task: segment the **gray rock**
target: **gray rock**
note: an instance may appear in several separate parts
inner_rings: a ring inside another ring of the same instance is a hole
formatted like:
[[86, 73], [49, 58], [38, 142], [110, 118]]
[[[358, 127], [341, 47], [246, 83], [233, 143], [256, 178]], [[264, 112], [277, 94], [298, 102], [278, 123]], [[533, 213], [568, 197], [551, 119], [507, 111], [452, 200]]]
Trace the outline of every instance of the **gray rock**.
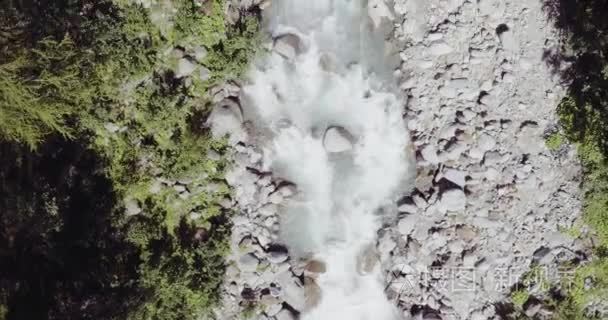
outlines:
[[265, 312], [268, 316], [273, 317], [271, 316], [276, 316], [282, 309], [283, 308], [282, 303], [276, 303], [278, 304], [267, 305], [266, 309], [265, 307]]
[[451, 53], [455, 50], [454, 49], [446, 43], [442, 41], [436, 41], [429, 46], [429, 51], [431, 55], [438, 56], [446, 55]]
[[370, 273], [374, 268], [377, 264], [379, 260], [379, 257], [377, 253], [374, 245], [368, 245], [363, 248], [360, 252], [357, 257], [357, 270], [360, 275], [366, 275]]
[[163, 185], [161, 181], [155, 180], [154, 181], [150, 187], [149, 190], [149, 192], [153, 194], [157, 194], [161, 192]]
[[261, 10], [265, 10], [269, 8], [271, 5], [272, 1], [270, 0], [261, 0], [258, 6]]
[[277, 205], [282, 203], [284, 199], [283, 195], [279, 192], [273, 192], [273, 193], [269, 195], [268, 200], [271, 204], [273, 204]]
[[194, 72], [197, 66], [195, 63], [188, 58], [185, 57], [180, 59], [179, 58], [175, 72], [175, 77], [177, 78], [181, 78], [189, 76]]
[[419, 219], [418, 215], [413, 214], [409, 214], [404, 217], [400, 219], [397, 226], [398, 230], [401, 235], [406, 236], [410, 235], [414, 230]]
[[435, 146], [430, 144], [423, 147], [420, 151], [420, 152], [424, 160], [432, 164], [436, 164], [439, 163], [439, 158], [437, 154], [437, 150]]
[[398, 207], [398, 211], [402, 213], [407, 213], [412, 214], [418, 212], [416, 204], [410, 203], [404, 203]]
[[279, 264], [286, 261], [289, 258], [287, 250], [283, 247], [279, 246], [271, 246], [268, 253], [268, 259], [271, 263], [275, 264]]
[[455, 169], [449, 168], [443, 173], [443, 177], [448, 180], [461, 187], [464, 188], [466, 181], [466, 173], [463, 171]]
[[287, 309], [283, 309], [275, 315], [275, 319], [278, 320], [294, 320], [296, 319], [294, 315], [288, 310]]
[[289, 60], [293, 60], [297, 55], [303, 51], [303, 45], [301, 41], [300, 37], [294, 34], [289, 33], [280, 36], [275, 39], [273, 49], [276, 52], [280, 55]]
[[249, 253], [241, 256], [238, 261], [238, 263], [240, 270], [247, 272], [253, 272], [257, 269], [259, 262], [258, 258], [254, 255]]
[[125, 201], [126, 212], [127, 216], [134, 216], [140, 214], [142, 211], [137, 200], [135, 199], [129, 199]]
[[524, 312], [526, 316], [531, 317], [533, 317], [539, 313], [539, 310], [540, 312], [542, 308], [542, 304], [540, 302], [538, 303], [531, 303], [526, 306], [525, 312]]
[[496, 141], [494, 138], [489, 135], [484, 133], [479, 137], [478, 144], [479, 148], [484, 151], [488, 151], [493, 149], [496, 145]]
[[308, 277], [304, 277], [304, 292], [306, 301], [305, 304], [305, 309], [304, 311], [313, 309], [315, 307], [320, 303], [322, 294], [320, 286], [316, 283], [315, 279]]
[[326, 150], [331, 153], [337, 153], [349, 151], [353, 148], [353, 144], [354, 138], [344, 128], [335, 126], [327, 129], [324, 135], [323, 143]]
[[202, 81], [206, 81], [210, 79], [211, 75], [211, 71], [205, 67], [201, 66], [199, 69], [199, 79]]
[[516, 38], [511, 30], [507, 30], [499, 34], [499, 38], [502, 45], [504, 49], [511, 52], [515, 52], [519, 51], [519, 42], [517, 38]]
[[382, 257], [386, 257], [390, 256], [390, 253], [395, 249], [397, 244], [396, 243], [392, 238], [389, 233], [385, 233], [379, 240], [378, 245], [378, 250], [381, 256]]
[[326, 265], [324, 262], [316, 260], [311, 260], [306, 264], [304, 272], [309, 275], [312, 274], [321, 274], [326, 272]]
[[208, 53], [207, 49], [201, 46], [195, 46], [193, 49], [194, 58], [195, 58], [197, 62], [202, 63], [203, 63], [205, 58], [207, 57]]
[[104, 124], [104, 128], [109, 132], [111, 133], [115, 133], [119, 131], [120, 129], [120, 127], [113, 123], [109, 122]]
[[268, 204], [266, 204], [259, 209], [258, 212], [261, 215], [267, 217], [276, 215], [278, 211], [278, 207], [276, 204], [270, 203]]
[[466, 205], [466, 196], [463, 190], [457, 189], [451, 189], [443, 192], [440, 197], [440, 206], [443, 210], [450, 211], [461, 211], [465, 209]]
[[305, 306], [305, 296], [303, 287], [297, 278], [293, 278], [291, 271], [285, 271], [280, 274], [277, 279], [278, 283], [281, 287], [282, 295], [282, 299], [292, 307], [297, 310], [304, 310]]
[[207, 123], [211, 128], [212, 134], [214, 138], [222, 138], [227, 135], [237, 138], [243, 138], [244, 132], [242, 126], [243, 119], [241, 107], [238, 102], [230, 98], [222, 100], [217, 106], [216, 105], [210, 115]]

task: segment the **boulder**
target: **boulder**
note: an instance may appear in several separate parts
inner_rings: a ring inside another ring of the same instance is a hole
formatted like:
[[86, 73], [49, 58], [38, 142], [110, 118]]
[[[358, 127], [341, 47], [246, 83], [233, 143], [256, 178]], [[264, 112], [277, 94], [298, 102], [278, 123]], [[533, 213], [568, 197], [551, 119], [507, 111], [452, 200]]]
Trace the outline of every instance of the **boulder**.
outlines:
[[454, 49], [446, 43], [442, 41], [436, 41], [430, 45], [429, 50], [432, 56], [441, 56], [446, 55], [451, 53], [455, 50]]
[[192, 74], [195, 70], [197, 66], [196, 65], [191, 59], [190, 59], [186, 57], [180, 59], [179, 58], [175, 72], [175, 77], [177, 78], [181, 78], [186, 77]]
[[274, 40], [273, 50], [280, 55], [286, 59], [291, 60], [295, 59], [295, 57], [303, 51], [303, 45], [301, 39], [295, 34], [288, 33], [277, 37]]
[[240, 270], [247, 272], [252, 272], [256, 271], [259, 261], [255, 255], [251, 254], [245, 254], [239, 258], [238, 263]]
[[305, 306], [305, 297], [304, 290], [302, 286], [300, 281], [292, 275], [291, 271], [288, 270], [283, 272], [278, 276], [277, 281], [281, 288], [282, 294], [281, 298], [288, 304], [293, 308], [299, 311], [304, 310]]
[[465, 209], [466, 205], [466, 196], [463, 190], [459, 189], [450, 189], [445, 191], [441, 194], [440, 203], [441, 208], [445, 211], [461, 211]]
[[287, 309], [283, 309], [275, 315], [276, 320], [295, 320], [296, 318], [293, 314], [292, 312]]
[[326, 265], [324, 262], [316, 260], [311, 260], [306, 264], [305, 268], [305, 272], [309, 273], [318, 274], [325, 273], [326, 271]]
[[409, 214], [399, 220], [397, 227], [398, 230], [401, 235], [405, 236], [409, 236], [414, 230], [419, 219], [418, 215], [414, 214]]
[[270, 245], [268, 251], [268, 261], [274, 264], [279, 264], [287, 260], [289, 256], [288, 257], [288, 252], [287, 248], [284, 247], [279, 245]]
[[353, 146], [354, 139], [350, 133], [345, 129], [341, 127], [335, 126], [327, 129], [324, 135], [323, 144], [327, 152], [333, 153], [337, 153], [346, 152], [352, 150]]
[[321, 299], [321, 289], [314, 279], [309, 277], [304, 277], [304, 285], [306, 304], [305, 302], [306, 310], [314, 309], [312, 308], [316, 307], [320, 303]]
[[466, 176], [467, 174], [463, 171], [451, 168], [448, 169], [447, 168], [443, 174], [444, 178], [461, 187], [464, 188], [466, 181]]
[[129, 199], [125, 201], [126, 212], [127, 216], [134, 216], [139, 214], [143, 211], [142, 210], [139, 205], [137, 200], [133, 199]]
[[241, 106], [236, 99], [230, 98], [226, 98], [214, 107], [207, 121], [207, 124], [211, 129], [213, 137], [217, 139], [222, 138], [227, 135], [235, 137], [238, 139], [244, 137], [244, 131], [242, 127], [243, 118]]
[[356, 260], [357, 264], [357, 272], [361, 275], [366, 275], [372, 272], [374, 268], [379, 262], [379, 257], [375, 247], [375, 245], [369, 245], [364, 247], [358, 255]]

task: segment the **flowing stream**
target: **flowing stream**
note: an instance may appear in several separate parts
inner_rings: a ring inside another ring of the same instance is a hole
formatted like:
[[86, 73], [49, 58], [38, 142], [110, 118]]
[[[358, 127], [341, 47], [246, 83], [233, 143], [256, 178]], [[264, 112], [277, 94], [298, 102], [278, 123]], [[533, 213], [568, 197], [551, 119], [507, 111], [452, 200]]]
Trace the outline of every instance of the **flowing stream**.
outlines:
[[384, 41], [368, 16], [367, 4], [362, 0], [274, 0], [266, 23], [276, 49], [256, 63], [252, 71], [249, 85], [243, 89], [248, 105], [252, 105], [248, 118], [253, 118], [265, 144], [264, 163], [275, 176], [295, 183], [298, 193], [283, 208], [281, 224], [281, 239], [289, 248], [292, 257], [322, 261], [327, 269], [314, 280], [320, 291], [320, 299], [303, 312], [301, 319], [365, 319], [386, 320], [399, 319], [397, 311], [385, 296], [383, 276], [376, 251], [377, 233], [381, 226], [382, 208], [394, 201], [399, 192], [406, 192], [414, 171], [408, 137], [402, 116], [404, 103], [391, 84], [393, 75], [384, 58]]

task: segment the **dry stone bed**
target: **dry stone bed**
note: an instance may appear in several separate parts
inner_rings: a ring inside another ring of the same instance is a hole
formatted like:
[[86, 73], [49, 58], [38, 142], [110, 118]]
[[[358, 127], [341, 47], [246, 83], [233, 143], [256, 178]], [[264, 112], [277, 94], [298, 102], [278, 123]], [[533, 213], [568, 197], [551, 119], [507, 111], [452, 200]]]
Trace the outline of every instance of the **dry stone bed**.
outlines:
[[395, 41], [405, 44], [401, 52], [402, 64], [396, 75], [401, 81], [400, 87], [408, 97], [407, 118], [417, 152], [418, 174], [414, 192], [400, 201], [398, 217], [383, 230], [378, 246], [388, 275], [389, 294], [405, 311], [423, 319], [490, 319], [495, 317], [494, 303], [502, 301], [533, 262], [553, 270], [562, 262], [576, 257], [577, 244], [562, 232], [572, 226], [580, 209], [579, 186], [580, 171], [573, 148], [565, 146], [554, 152], [545, 147], [545, 137], [556, 129], [555, 107], [565, 92], [543, 61], [543, 54], [557, 43], [555, 31], [551, 28], [539, 1], [437, 1], [395, 0]]

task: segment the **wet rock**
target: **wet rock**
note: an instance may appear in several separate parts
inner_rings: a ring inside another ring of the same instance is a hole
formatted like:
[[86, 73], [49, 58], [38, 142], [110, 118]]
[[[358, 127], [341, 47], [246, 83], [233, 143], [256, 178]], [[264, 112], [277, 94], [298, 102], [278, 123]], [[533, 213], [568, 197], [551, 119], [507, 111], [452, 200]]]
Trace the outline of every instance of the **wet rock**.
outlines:
[[261, 10], [265, 10], [269, 8], [271, 6], [272, 2], [271, 0], [261, 0], [258, 6]]
[[404, 203], [399, 206], [398, 209], [399, 212], [404, 213], [412, 214], [418, 212], [417, 207], [415, 203]]
[[307, 263], [305, 267], [305, 271], [316, 274], [321, 274], [326, 272], [326, 265], [324, 262], [316, 260], [312, 260]]
[[296, 318], [292, 313], [292, 312], [286, 309], [283, 309], [275, 315], [276, 320], [296, 320]]
[[304, 288], [305, 292], [304, 292], [306, 300], [305, 305], [305, 310], [310, 310], [316, 307], [320, 302], [322, 293], [321, 289], [314, 279], [309, 277], [304, 277]]
[[366, 275], [370, 273], [374, 268], [377, 264], [379, 260], [379, 257], [376, 251], [375, 245], [369, 245], [364, 247], [358, 255], [356, 263], [358, 273], [361, 275]]
[[397, 227], [398, 230], [401, 235], [406, 236], [410, 235], [416, 227], [417, 221], [418, 223], [419, 218], [417, 215], [413, 214], [409, 214], [399, 220]]
[[283, 195], [279, 192], [273, 192], [273, 193], [269, 195], [268, 200], [271, 204], [273, 204], [277, 205], [282, 203], [284, 199]]
[[301, 284], [298, 279], [293, 277], [291, 271], [285, 271], [280, 274], [277, 279], [278, 283], [281, 287], [282, 294], [281, 298], [292, 307], [297, 310], [305, 310], [305, 303], [306, 299], [303, 288]]
[[288, 257], [288, 252], [287, 248], [284, 247], [279, 245], [271, 245], [268, 250], [268, 259], [271, 263], [275, 264], [279, 264], [287, 260], [289, 256]]
[[257, 269], [259, 262], [258, 258], [255, 255], [251, 254], [247, 254], [243, 255], [239, 258], [238, 263], [240, 270], [247, 272], [253, 272]]
[[381, 256], [382, 257], [386, 257], [390, 256], [391, 252], [395, 249], [397, 244], [396, 243], [388, 233], [385, 233], [384, 235], [380, 237], [378, 244], [378, 250]]
[[331, 153], [339, 153], [349, 151], [353, 148], [353, 143], [354, 139], [350, 133], [341, 127], [334, 126], [327, 129], [324, 135], [323, 144], [326, 150]]
[[288, 33], [275, 38], [274, 43], [273, 50], [280, 55], [289, 60], [293, 60], [299, 54], [303, 51], [303, 45], [301, 41], [300, 37], [294, 34]]

